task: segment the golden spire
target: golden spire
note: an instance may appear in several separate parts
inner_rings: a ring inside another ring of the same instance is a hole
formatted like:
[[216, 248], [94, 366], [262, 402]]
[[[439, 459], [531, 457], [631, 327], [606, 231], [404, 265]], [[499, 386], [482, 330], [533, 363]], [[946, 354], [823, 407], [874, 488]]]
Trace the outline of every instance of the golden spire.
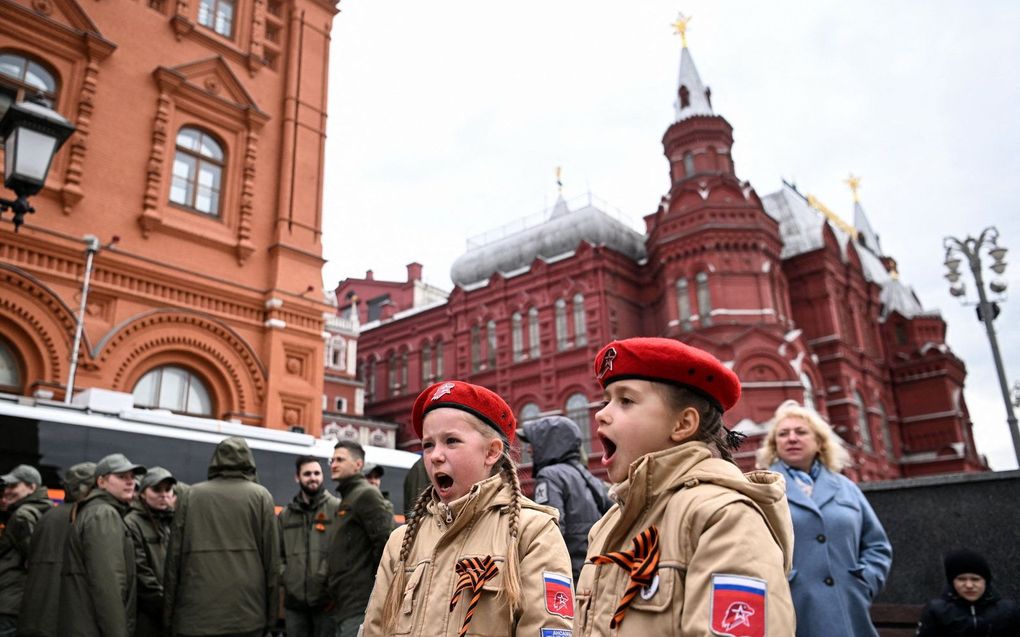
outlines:
[[563, 187], [561, 176], [561, 167], [557, 166], [555, 170], [556, 180], [557, 185], [559, 194], [562, 195], [562, 185]]
[[851, 172], [848, 177], [844, 182], [848, 185], [852, 192], [854, 202], [859, 204], [859, 192], [861, 177], [854, 176]]
[[683, 48], [687, 48], [686, 33], [687, 25], [691, 19], [691, 16], [685, 16], [681, 13], [678, 13], [677, 20], [672, 24], [677, 34], [679, 34], [681, 38]]

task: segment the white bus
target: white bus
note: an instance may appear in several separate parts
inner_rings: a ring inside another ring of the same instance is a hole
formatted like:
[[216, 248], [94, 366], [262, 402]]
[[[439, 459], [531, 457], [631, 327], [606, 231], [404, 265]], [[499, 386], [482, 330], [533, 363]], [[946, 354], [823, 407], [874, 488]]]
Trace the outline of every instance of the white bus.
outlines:
[[[75, 396], [71, 405], [49, 400], [0, 393], [0, 475], [20, 464], [29, 464], [39, 469], [45, 485], [55, 500], [62, 499], [61, 478], [68, 467], [79, 462], [96, 461], [110, 453], [123, 452], [131, 461], [148, 467], [163, 466], [183, 482], [191, 484], [206, 480], [208, 467], [215, 446], [228, 435], [245, 438], [255, 457], [258, 481], [269, 490], [278, 506], [285, 506], [297, 492], [294, 463], [297, 456], [308, 455], [321, 458], [327, 487], [333, 490], [328, 471], [328, 459], [332, 457], [335, 442], [303, 434], [244, 425], [232, 422], [174, 414], [166, 411], [134, 408], [131, 394], [91, 389]], [[381, 489], [390, 496], [395, 512], [403, 512], [403, 481], [407, 471], [419, 457], [415, 454], [393, 449], [365, 446], [366, 462], [381, 465], [385, 468]]]

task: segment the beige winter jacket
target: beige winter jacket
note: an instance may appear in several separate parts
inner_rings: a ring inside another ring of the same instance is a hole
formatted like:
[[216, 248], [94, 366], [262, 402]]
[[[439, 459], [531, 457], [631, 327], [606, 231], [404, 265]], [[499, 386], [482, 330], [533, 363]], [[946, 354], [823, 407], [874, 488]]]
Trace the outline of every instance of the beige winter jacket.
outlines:
[[390, 536], [379, 569], [363, 627], [364, 637], [382, 637], [391, 635], [438, 636], [458, 636], [471, 596], [470, 592], [463, 593], [452, 612], [449, 606], [460, 578], [455, 571], [456, 563], [463, 558], [492, 556], [498, 568], [498, 574], [484, 585], [467, 634], [491, 636], [526, 635], [530, 637], [569, 635], [573, 620], [570, 558], [559, 530], [556, 511], [522, 497], [518, 549], [522, 587], [522, 608], [511, 618], [505, 599], [496, 593], [502, 589], [509, 530], [511, 491], [498, 475], [477, 483], [468, 494], [448, 506], [435, 502], [429, 506], [428, 515], [421, 523], [415, 542], [405, 563], [406, 587], [400, 611], [393, 627], [384, 626], [382, 612], [389, 585], [399, 564], [400, 549], [407, 526], [400, 527]]
[[[713, 635], [767, 635], [771, 637], [792, 637], [795, 633], [795, 618], [787, 577], [792, 562], [793, 530], [782, 477], [772, 472], [759, 471], [743, 475], [734, 464], [714, 457], [705, 443], [693, 442], [644, 456], [631, 466], [628, 480], [613, 488], [617, 504], [593, 527], [589, 537], [588, 558], [583, 566], [577, 588], [575, 636], [614, 635], [699, 637]], [[610, 624], [630, 581], [630, 573], [614, 563], [594, 564], [592, 557], [612, 551], [632, 551], [632, 539], [653, 525], [659, 530], [660, 558], [655, 581], [639, 591], [615, 630]], [[760, 586], [761, 594], [747, 594]]]

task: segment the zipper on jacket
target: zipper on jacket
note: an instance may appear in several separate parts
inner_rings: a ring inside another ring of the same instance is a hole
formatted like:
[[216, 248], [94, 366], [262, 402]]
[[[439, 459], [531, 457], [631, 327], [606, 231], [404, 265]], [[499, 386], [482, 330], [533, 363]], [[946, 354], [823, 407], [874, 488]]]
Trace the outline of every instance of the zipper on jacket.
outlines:
[[453, 520], [452, 511], [450, 507], [444, 503], [440, 502], [439, 505], [440, 509], [445, 513], [444, 519], [446, 524], [448, 525], [452, 524]]
[[971, 611], [973, 625], [976, 630], [977, 627], [976, 614], [976, 610], [974, 605], [972, 603], [970, 606], [970, 613]]

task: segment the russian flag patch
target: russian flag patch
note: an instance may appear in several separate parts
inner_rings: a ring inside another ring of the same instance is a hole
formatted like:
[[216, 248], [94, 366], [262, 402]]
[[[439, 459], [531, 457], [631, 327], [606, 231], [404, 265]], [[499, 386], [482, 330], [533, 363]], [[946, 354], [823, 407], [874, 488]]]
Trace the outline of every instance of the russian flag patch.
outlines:
[[572, 580], [570, 576], [557, 573], [543, 572], [543, 576], [547, 611], [551, 614], [570, 619], [574, 618], [574, 609], [572, 587]]
[[764, 580], [744, 576], [721, 574], [712, 574], [711, 629], [715, 634], [725, 637], [766, 637], [766, 596], [767, 586]]

